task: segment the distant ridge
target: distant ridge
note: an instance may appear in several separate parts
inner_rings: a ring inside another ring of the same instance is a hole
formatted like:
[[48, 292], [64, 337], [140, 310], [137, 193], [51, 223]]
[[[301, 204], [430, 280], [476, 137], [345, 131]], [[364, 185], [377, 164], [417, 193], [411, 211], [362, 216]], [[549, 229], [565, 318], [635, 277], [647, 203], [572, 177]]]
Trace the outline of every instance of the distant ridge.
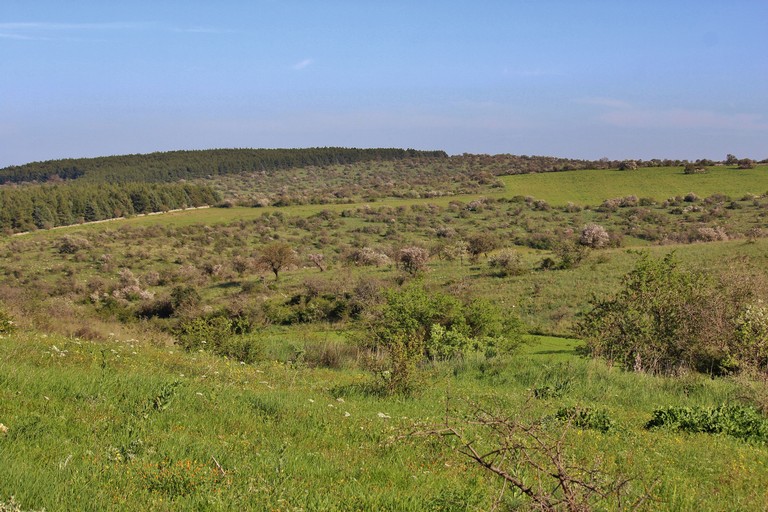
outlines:
[[439, 159], [449, 157], [445, 151], [423, 151], [411, 149], [387, 148], [361, 149], [356, 148], [324, 147], [299, 149], [231, 149], [185, 150], [102, 157], [52, 160], [7, 167], [0, 169], [0, 184], [73, 180], [101, 183], [149, 182], [172, 182], [215, 175], [246, 172], [269, 172], [286, 168], [340, 164], [347, 164], [369, 161], [382, 161], [415, 158]]

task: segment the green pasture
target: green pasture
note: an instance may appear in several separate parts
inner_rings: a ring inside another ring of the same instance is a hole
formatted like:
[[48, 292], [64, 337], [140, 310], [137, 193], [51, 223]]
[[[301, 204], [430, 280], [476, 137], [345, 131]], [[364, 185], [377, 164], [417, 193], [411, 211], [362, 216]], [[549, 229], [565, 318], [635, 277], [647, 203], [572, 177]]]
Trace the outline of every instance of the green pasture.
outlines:
[[629, 171], [609, 170], [592, 170], [501, 176], [505, 186], [503, 194], [507, 197], [518, 195], [529, 196], [547, 201], [553, 205], [561, 206], [570, 203], [595, 206], [607, 199], [632, 195], [642, 198], [651, 198], [660, 202], [670, 197], [681, 196], [692, 192], [703, 198], [718, 192], [738, 199], [747, 194], [765, 194], [768, 190], [768, 166], [762, 165], [751, 169], [737, 169], [730, 167], [710, 167], [706, 173], [685, 175], [682, 167], [644, 168]]
[[[423, 510], [435, 511], [526, 510], [530, 503], [457, 451], [459, 445], [451, 438], [413, 434], [455, 423], [487, 442], [469, 414], [477, 403], [499, 415], [542, 426], [545, 432], [562, 438], [568, 460], [577, 467], [603, 469], [610, 478], [629, 478], [628, 497], [650, 496], [643, 510], [768, 510], [768, 452], [764, 444], [715, 435], [644, 428], [657, 407], [768, 403], [765, 383], [745, 375], [716, 378], [692, 373], [664, 377], [627, 372], [581, 355], [572, 329], [593, 298], [611, 296], [644, 252], [660, 258], [672, 251], [684, 267], [715, 273], [746, 268], [763, 274], [768, 266], [768, 237], [746, 235], [748, 229], [765, 227], [766, 198], [742, 200], [743, 196], [768, 192], [768, 165], [749, 170], [713, 167], [706, 174], [684, 175], [681, 168], [560, 172], [501, 177], [505, 187], [487, 193], [422, 199], [384, 199], [363, 203], [254, 208], [205, 208], [36, 232], [1, 240], [0, 311], [14, 320], [18, 330], [0, 335], [0, 421], [8, 431], [0, 430], [0, 511], [13, 495], [23, 510]], [[378, 285], [380, 292], [414, 281], [457, 298], [484, 298], [525, 322], [525, 343], [513, 355], [473, 352], [447, 362], [420, 362], [414, 396], [383, 396], [375, 385], [375, 360], [358, 345], [363, 323], [352, 318], [297, 321], [287, 326], [262, 313], [267, 302], [287, 310], [312, 295], [356, 296], [358, 284]], [[260, 355], [252, 364], [202, 351], [186, 352], [174, 343], [176, 317], [141, 317], [136, 310], [188, 284], [199, 294], [200, 303], [183, 314], [203, 316], [226, 307], [256, 315], [248, 340], [259, 345]], [[591, 250], [577, 266], [543, 270], [545, 258], [559, 258], [555, 249], [534, 245], [536, 235], [578, 238], [580, 228], [593, 221], [625, 236], [615, 246]], [[719, 192], [734, 200], [618, 209], [541, 208], [520, 200], [447, 208], [452, 201], [529, 196], [555, 205], [598, 205], [605, 199], [633, 195], [661, 200], [693, 192], [703, 198]], [[411, 277], [393, 263], [358, 267], [345, 259], [345, 252], [365, 246], [394, 253], [410, 243], [431, 249], [427, 271]], [[239, 273], [231, 262], [254, 257], [273, 240], [288, 242], [303, 259], [275, 277], [254, 265]], [[439, 247], [487, 231], [499, 236], [499, 248], [473, 261], [440, 257]], [[561, 408], [587, 408], [609, 417], [614, 427], [605, 432], [560, 424], [554, 417]], [[126, 268], [153, 298], [109, 301]], [[503, 248], [515, 250], [521, 268], [503, 276], [489, 262]], [[690, 236], [702, 228], [727, 230], [729, 240], [706, 243]], [[316, 251], [324, 254], [329, 267], [321, 272], [305, 258]], [[682, 238], [648, 237], [652, 229], [688, 236], [689, 243], [671, 243]], [[63, 236], [78, 240], [83, 248], [61, 251]], [[352, 212], [366, 205], [393, 207], [393, 211]], [[596, 510], [617, 510], [616, 502], [596, 500]], [[441, 228], [452, 228], [452, 236], [437, 236]], [[529, 466], [520, 474], [535, 481]], [[325, 209], [334, 214], [310, 218]], [[282, 213], [273, 224], [267, 214]]]
[[[562, 406], [588, 406], [604, 410], [616, 426], [606, 433], [573, 427], [567, 434], [567, 455], [572, 463], [631, 478], [630, 497], [650, 491], [649, 510], [760, 510], [768, 506], [763, 486], [768, 476], [768, 454], [764, 447], [726, 437], [644, 430], [653, 408], [663, 405], [711, 405], [739, 399], [740, 389], [732, 382], [701, 377], [665, 378], [630, 374], [574, 355], [574, 340], [534, 337], [519, 356], [491, 360], [476, 356], [423, 369], [422, 391], [412, 398], [381, 398], [364, 392], [368, 375], [358, 370], [316, 369], [275, 361], [250, 366], [202, 353], [186, 353], [129, 339], [96, 342], [23, 332], [0, 339], [0, 420], [9, 430], [0, 436], [0, 503], [14, 496], [24, 509], [75, 510], [488, 510], [502, 490], [501, 483], [457, 453], [450, 439], [409, 435], [414, 432], [445, 424], [447, 411], [452, 419], [478, 400], [491, 410], [530, 422], [552, 416]], [[507, 488], [502, 502], [509, 508], [525, 506], [526, 501]], [[556, 389], [552, 397], [534, 398], [534, 389]]]

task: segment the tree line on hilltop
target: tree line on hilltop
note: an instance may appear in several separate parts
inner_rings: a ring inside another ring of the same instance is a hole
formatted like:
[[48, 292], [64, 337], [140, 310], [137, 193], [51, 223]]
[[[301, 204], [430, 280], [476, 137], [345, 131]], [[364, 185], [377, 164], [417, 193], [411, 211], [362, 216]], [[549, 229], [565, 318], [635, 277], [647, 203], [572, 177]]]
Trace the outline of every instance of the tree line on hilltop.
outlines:
[[112, 183], [139, 182], [173, 182], [226, 174], [250, 172], [272, 172], [282, 169], [298, 167], [346, 164], [376, 160], [397, 160], [409, 158], [447, 158], [445, 151], [421, 151], [410, 149], [387, 148], [369, 149], [345, 148], [309, 148], [305, 149], [224, 149], [177, 151], [92, 158], [66, 159], [36, 162], [0, 169], [0, 185], [6, 183], [51, 182], [75, 180]]

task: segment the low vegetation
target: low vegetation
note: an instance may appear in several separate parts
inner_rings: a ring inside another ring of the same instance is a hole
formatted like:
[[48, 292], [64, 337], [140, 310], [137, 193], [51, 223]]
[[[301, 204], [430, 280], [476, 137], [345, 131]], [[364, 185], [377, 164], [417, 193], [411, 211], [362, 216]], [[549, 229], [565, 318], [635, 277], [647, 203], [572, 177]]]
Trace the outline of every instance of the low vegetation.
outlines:
[[[766, 167], [697, 162], [706, 172], [686, 173], [681, 162], [636, 162], [617, 172], [618, 163], [571, 161], [533, 157], [364, 152], [333, 162], [331, 150], [304, 153], [310, 160], [240, 173], [225, 171], [171, 187], [194, 187], [221, 194], [219, 207], [9, 236], [0, 240], [0, 506], [9, 510], [202, 509], [349, 510], [470, 510], [507, 509], [574, 510], [757, 510], [766, 508], [768, 323], [765, 221], [768, 210]], [[45, 186], [57, 195], [73, 186], [90, 191], [86, 174], [55, 178], [69, 182], [16, 185], [13, 193]], [[180, 154], [156, 157], [164, 165], [184, 160]]]

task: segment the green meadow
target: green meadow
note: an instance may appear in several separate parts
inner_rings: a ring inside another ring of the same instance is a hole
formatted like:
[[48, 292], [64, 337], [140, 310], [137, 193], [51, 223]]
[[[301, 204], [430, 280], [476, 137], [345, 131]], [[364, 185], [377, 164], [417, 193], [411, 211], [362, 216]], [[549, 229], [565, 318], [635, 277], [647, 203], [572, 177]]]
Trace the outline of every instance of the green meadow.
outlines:
[[[614, 296], [643, 257], [661, 259], [672, 252], [682, 268], [712, 276], [733, 275], [735, 284], [768, 278], [768, 165], [750, 169], [711, 167], [706, 174], [684, 175], [681, 168], [575, 171], [497, 176], [501, 183], [473, 191], [432, 197], [375, 197], [336, 204], [205, 208], [37, 231], [0, 240], [0, 510], [541, 510], [529, 494], [547, 497], [555, 510], [767, 510], [768, 441], [768, 389], [762, 372], [701, 373], [687, 367], [666, 375], [633, 371], [588, 355], [576, 327], [598, 299]], [[393, 296], [413, 288], [450, 305], [450, 314], [484, 304], [487, 322], [516, 318], [519, 338], [509, 351], [478, 343], [444, 357], [414, 357], [407, 392], [392, 392], [392, 361], [403, 345], [375, 345], [375, 338], [390, 327], [380, 322]], [[692, 414], [704, 410], [732, 424], [726, 428], [651, 428], [650, 422], [668, 408]], [[278, 273], [265, 266], [265, 252], [282, 244], [293, 250]], [[592, 223], [605, 229], [605, 243], [591, 248], [579, 241], [583, 228]], [[427, 255], [417, 268], [405, 266], [403, 249]], [[568, 505], [563, 483], [574, 482], [582, 502]], [[517, 487], [493, 470], [502, 467], [525, 484]], [[488, 455], [486, 466], [472, 459], [468, 446]], [[399, 186], [406, 188], [417, 173], [406, 174]]]
[[662, 201], [670, 197], [681, 196], [691, 192], [703, 197], [718, 193], [738, 198], [748, 193], [757, 194], [764, 194], [768, 189], [768, 166], [763, 165], [750, 169], [737, 169], [725, 166], [709, 167], [706, 173], [686, 175], [681, 167], [665, 167], [643, 168], [630, 171], [604, 170], [570, 171], [555, 173], [528, 174], [502, 177], [505, 187], [505, 194], [519, 194], [545, 200], [554, 205], [562, 206], [570, 202], [581, 205], [597, 205], [607, 199], [632, 195], [652, 198], [658, 201]]

